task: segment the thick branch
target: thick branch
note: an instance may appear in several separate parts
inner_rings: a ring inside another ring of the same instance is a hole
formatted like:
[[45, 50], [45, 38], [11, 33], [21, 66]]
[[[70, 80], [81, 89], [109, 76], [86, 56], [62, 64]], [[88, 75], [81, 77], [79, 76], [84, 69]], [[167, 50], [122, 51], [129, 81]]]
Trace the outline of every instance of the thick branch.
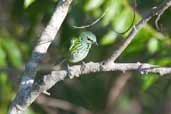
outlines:
[[[78, 77], [81, 75], [86, 74], [98, 72], [116, 71], [120, 71], [124, 73], [124, 72], [129, 71], [136, 71], [142, 73], [140, 74], [145, 74], [152, 73], [159, 74], [161, 76], [167, 75], [171, 74], [171, 68], [169, 67], [160, 67], [158, 66], [145, 63], [138, 63], [140, 62], [134, 63], [112, 63], [109, 65], [101, 65], [101, 63], [88, 62], [90, 63], [86, 63], [84, 69], [82, 69], [82, 65], [75, 65], [71, 67], [70, 66], [70, 71], [73, 76]], [[61, 70], [57, 71], [52, 71], [52, 73], [48, 75], [48, 78], [49, 80], [52, 76], [56, 81], [59, 81], [67, 76], [68, 71], [66, 70]], [[44, 79], [46, 80], [47, 78], [46, 78], [47, 76], [46, 75]], [[53, 77], [54, 75], [56, 77]], [[46, 81], [48, 82], [48, 80]]]
[[[112, 63], [109, 65], [101, 65], [101, 63], [100, 63], [88, 62], [90, 63], [86, 63], [84, 68], [83, 70], [81, 65], [75, 65], [70, 67], [70, 71], [73, 76], [78, 77], [81, 75], [86, 74], [98, 72], [118, 71], [124, 72], [129, 71], [136, 71], [142, 73], [140, 74], [145, 74], [152, 73], [159, 74], [161, 76], [167, 75], [171, 74], [171, 68], [169, 67], [157, 67], [159, 66], [143, 63]], [[64, 69], [65, 70], [53, 71], [52, 70], [51, 74], [44, 76], [42, 83], [35, 83], [33, 86], [32, 94], [37, 93], [35, 94], [39, 94], [44, 91], [49, 89], [50, 88], [56, 83], [62, 80], [64, 80], [65, 77], [67, 77], [68, 71]]]
[[19, 114], [23, 113], [28, 106], [33, 102], [33, 99], [29, 99], [31, 98], [28, 96], [33, 96], [29, 93], [31, 92], [32, 85], [34, 81], [34, 77], [36, 76], [37, 68], [39, 64], [42, 60], [47, 51], [48, 48], [52, 41], [54, 40], [57, 33], [68, 12], [69, 7], [72, 0], [66, 0], [61, 2], [60, 2], [57, 7], [48, 25], [43, 32], [40, 38], [39, 42], [35, 48], [32, 54], [32, 56], [28, 63], [26, 65], [25, 71], [20, 85], [20, 89], [10, 107], [8, 114]]

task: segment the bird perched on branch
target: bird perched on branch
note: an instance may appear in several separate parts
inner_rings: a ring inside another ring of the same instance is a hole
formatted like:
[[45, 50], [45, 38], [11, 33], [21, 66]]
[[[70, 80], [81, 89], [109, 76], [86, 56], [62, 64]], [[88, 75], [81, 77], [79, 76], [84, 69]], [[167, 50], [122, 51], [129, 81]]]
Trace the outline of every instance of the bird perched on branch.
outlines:
[[[86, 31], [87, 32], [82, 32], [79, 37], [75, 38], [71, 40], [71, 44], [69, 50], [69, 52], [67, 56], [67, 61], [69, 61], [71, 63], [76, 63], [81, 61], [85, 58], [86, 58], [93, 44], [95, 44], [97, 47], [97, 42], [96, 37], [92, 32]], [[68, 76], [72, 79], [74, 77], [72, 73], [72, 71], [69, 66], [68, 64], [67, 66], [68, 72]], [[81, 65], [81, 69], [82, 71], [85, 67], [85, 66], [84, 62], [82, 62], [83, 64]]]
[[[71, 44], [69, 48], [69, 50], [66, 56], [65, 55], [65, 59], [64, 59], [58, 64], [55, 66], [60, 66], [60, 64], [62, 64], [67, 65], [68, 75], [71, 78], [73, 78], [72, 70], [70, 68], [69, 64], [67, 62], [73, 63], [77, 63], [81, 61], [86, 58], [92, 46], [93, 45], [97, 45], [95, 46], [99, 45], [97, 43], [96, 37], [92, 32], [86, 31], [84, 32], [82, 32], [79, 37], [74, 38], [71, 40]], [[81, 65], [81, 69], [82, 71], [85, 67], [85, 66], [84, 62], [82, 62], [83, 64]], [[59, 68], [54, 68], [57, 69]]]
[[67, 60], [72, 63], [76, 63], [81, 61], [88, 55], [89, 51], [94, 43], [97, 47], [97, 42], [96, 37], [92, 32], [86, 31], [87, 32], [82, 32], [79, 37], [72, 39], [70, 49], [69, 47], [69, 52], [67, 56]]

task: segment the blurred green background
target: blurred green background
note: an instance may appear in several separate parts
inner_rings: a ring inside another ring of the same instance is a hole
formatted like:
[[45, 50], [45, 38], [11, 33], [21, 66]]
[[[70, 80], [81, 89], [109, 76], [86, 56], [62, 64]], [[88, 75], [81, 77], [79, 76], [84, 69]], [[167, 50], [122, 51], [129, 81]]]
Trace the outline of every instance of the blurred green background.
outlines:
[[[50, 98], [46, 96], [39, 97], [29, 108], [24, 114], [171, 114], [171, 100], [170, 77], [160, 77], [159, 75], [147, 74], [141, 74], [134, 72], [128, 72], [124, 73], [116, 72], [106, 72], [104, 73], [94, 73], [71, 80], [67, 79], [57, 84], [49, 90], [51, 94]], [[59, 0], [0, 0], [0, 114], [5, 114], [13, 97], [14, 97], [18, 89], [20, 77], [23, 72], [24, 65], [28, 60], [35, 45], [41, 33], [47, 24]], [[122, 32], [128, 28], [132, 21], [134, 1], [130, 0], [73, 0], [70, 10], [57, 36], [59, 41], [55, 40], [50, 47], [43, 63], [44, 65], [48, 64], [52, 64], [59, 61], [61, 57], [65, 54], [70, 43], [71, 38], [78, 35], [82, 31], [88, 30], [93, 32], [98, 38], [99, 47], [92, 49], [85, 61], [95, 61], [97, 62], [105, 59], [110, 56], [113, 50], [117, 47], [119, 42], [128, 35], [119, 35], [114, 31]], [[134, 40], [119, 58], [116, 62], [143, 62], [160, 65], [161, 66], [171, 66], [171, 56], [170, 52], [171, 48], [171, 28], [170, 24], [171, 16], [171, 7], [162, 16], [159, 23], [162, 32], [157, 31], [154, 25], [155, 18], [153, 19], [139, 31]], [[163, 0], [137, 0], [136, 11], [136, 18], [135, 23], [140, 22], [141, 17], [147, 14], [151, 8], [162, 3]], [[77, 26], [89, 24], [102, 15], [106, 8], [110, 8], [110, 9], [102, 20], [90, 28], [82, 29], [75, 29], [71, 26], [77, 25]]]

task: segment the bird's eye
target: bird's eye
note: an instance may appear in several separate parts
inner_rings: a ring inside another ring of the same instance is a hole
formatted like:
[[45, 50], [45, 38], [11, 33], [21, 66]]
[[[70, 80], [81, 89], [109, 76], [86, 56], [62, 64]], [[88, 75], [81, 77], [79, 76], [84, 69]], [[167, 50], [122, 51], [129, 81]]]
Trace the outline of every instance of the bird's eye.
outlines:
[[88, 41], [92, 41], [88, 36], [87, 39]]

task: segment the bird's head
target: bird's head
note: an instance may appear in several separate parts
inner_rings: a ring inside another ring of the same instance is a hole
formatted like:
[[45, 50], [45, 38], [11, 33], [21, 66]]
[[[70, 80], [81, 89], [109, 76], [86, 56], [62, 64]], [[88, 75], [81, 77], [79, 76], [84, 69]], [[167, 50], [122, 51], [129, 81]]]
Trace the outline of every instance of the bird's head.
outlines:
[[95, 44], [97, 46], [98, 45], [97, 42], [96, 37], [92, 32], [86, 31], [87, 32], [82, 32], [81, 35], [81, 39], [87, 43], [90, 44]]

